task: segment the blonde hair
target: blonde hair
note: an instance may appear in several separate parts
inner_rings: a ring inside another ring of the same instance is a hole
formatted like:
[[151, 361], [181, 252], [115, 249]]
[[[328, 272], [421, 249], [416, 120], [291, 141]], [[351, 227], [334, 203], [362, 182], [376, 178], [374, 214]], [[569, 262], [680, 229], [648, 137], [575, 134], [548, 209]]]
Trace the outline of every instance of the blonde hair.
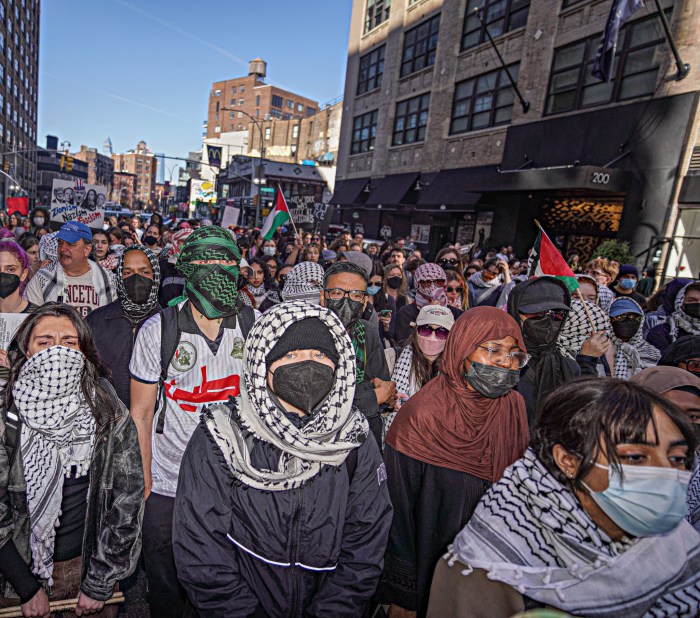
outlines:
[[619, 267], [611, 263], [611, 261], [603, 257], [599, 257], [591, 260], [587, 263], [586, 268], [589, 270], [597, 270], [604, 273], [610, 277], [611, 281], [614, 281], [617, 277], [619, 271]]

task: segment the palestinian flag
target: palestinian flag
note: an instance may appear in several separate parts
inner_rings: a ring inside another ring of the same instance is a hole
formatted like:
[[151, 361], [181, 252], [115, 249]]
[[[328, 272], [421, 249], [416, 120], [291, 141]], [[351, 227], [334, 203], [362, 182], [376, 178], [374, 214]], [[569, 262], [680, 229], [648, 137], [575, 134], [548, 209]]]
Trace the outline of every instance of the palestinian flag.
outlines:
[[533, 247], [532, 252], [528, 264], [528, 277], [533, 277], [546, 275], [554, 277], [561, 280], [572, 293], [579, 288], [578, 282], [573, 272], [561, 254], [541, 227]]
[[261, 234], [265, 240], [270, 240], [273, 236], [276, 230], [286, 222], [291, 219], [291, 215], [282, 191], [278, 187], [275, 200], [275, 205], [268, 215], [262, 227]]

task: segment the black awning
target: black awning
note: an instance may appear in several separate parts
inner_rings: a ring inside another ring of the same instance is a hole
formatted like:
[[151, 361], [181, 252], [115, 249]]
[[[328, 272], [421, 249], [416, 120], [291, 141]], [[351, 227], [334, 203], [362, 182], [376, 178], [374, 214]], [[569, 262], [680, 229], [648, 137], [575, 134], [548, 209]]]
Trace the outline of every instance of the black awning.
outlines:
[[349, 205], [354, 204], [369, 182], [369, 178], [361, 178], [342, 180], [336, 182], [334, 193], [330, 201], [331, 204], [342, 205]]
[[530, 191], [539, 191], [577, 189], [615, 193], [623, 193], [627, 191], [632, 173], [626, 170], [585, 165], [575, 166], [571, 166], [531, 169], [526, 169], [518, 171], [503, 171], [499, 174], [503, 181], [501, 190]]
[[678, 203], [700, 203], [700, 176], [685, 176], [682, 183]]
[[427, 186], [422, 188], [416, 205], [476, 205], [481, 197], [481, 190], [472, 190], [473, 183], [478, 181], [475, 173], [483, 168], [464, 168], [460, 169], [446, 170], [440, 172]]
[[387, 205], [401, 204], [406, 193], [414, 187], [419, 175], [416, 171], [415, 173], [406, 173], [387, 176], [383, 178], [370, 181], [376, 186], [373, 188], [366, 202], [367, 205], [375, 206], [380, 204]]

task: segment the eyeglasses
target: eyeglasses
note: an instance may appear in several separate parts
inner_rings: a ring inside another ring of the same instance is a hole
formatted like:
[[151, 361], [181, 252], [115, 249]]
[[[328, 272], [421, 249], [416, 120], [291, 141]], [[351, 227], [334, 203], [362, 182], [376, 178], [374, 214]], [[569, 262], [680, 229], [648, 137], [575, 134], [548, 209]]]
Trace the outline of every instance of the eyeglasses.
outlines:
[[493, 364], [508, 366], [513, 369], [519, 370], [526, 366], [531, 357], [529, 354], [519, 351], [509, 352], [504, 348], [496, 346], [490, 346], [480, 345], [478, 347], [487, 351], [489, 362]]
[[700, 360], [690, 360], [690, 359], [685, 362], [687, 371], [693, 372], [696, 373], [700, 372]]
[[639, 323], [643, 322], [643, 316], [636, 314], [625, 313], [614, 317], [610, 317], [611, 323], [616, 323], [628, 320], [633, 321]]
[[426, 324], [417, 327], [417, 331], [420, 336], [425, 337], [430, 337], [434, 332], [438, 340], [444, 341], [447, 339], [450, 331], [443, 327], [434, 328], [431, 326]]
[[455, 258], [441, 258], [438, 262], [439, 266], [444, 264], [449, 265], [457, 265], [459, 262], [459, 260]]
[[312, 240], [314, 242], [320, 242], [321, 240], [321, 238], [319, 237], [313, 237]]
[[529, 315], [528, 319], [541, 319], [547, 317], [551, 317], [555, 321], [564, 321], [568, 315], [568, 311], [564, 310], [545, 310], [531, 315]]
[[422, 280], [418, 282], [419, 287], [427, 288], [433, 286], [440, 287], [444, 287], [446, 283], [446, 280], [441, 280], [435, 279], [437, 280]]
[[463, 287], [453, 287], [448, 285], [446, 289], [448, 293], [452, 293], [454, 292], [459, 293], [463, 293]]
[[360, 302], [364, 300], [367, 295], [367, 292], [363, 290], [345, 290], [338, 288], [324, 288], [325, 297], [329, 300], [341, 300], [347, 296], [352, 301]]

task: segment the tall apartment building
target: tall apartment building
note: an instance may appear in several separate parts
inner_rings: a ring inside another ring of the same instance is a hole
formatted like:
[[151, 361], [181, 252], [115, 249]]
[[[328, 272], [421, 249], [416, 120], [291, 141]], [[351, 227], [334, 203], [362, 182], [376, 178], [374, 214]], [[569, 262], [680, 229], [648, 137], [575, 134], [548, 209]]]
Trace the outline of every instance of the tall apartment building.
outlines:
[[0, 80], [0, 148], [3, 154], [3, 163], [10, 162], [10, 174], [17, 182], [12, 181], [3, 175], [0, 179], [0, 189], [3, 197], [20, 194], [22, 190], [27, 192], [32, 206], [37, 193], [37, 108], [40, 7], [40, 0], [0, 0]]
[[73, 157], [88, 164], [88, 176], [87, 180], [88, 184], [103, 186], [108, 189], [107, 194], [111, 192], [113, 182], [114, 168], [114, 159], [110, 156], [99, 153], [96, 148], [90, 148], [81, 144], [80, 151], [75, 153]]
[[112, 187], [111, 200], [125, 209], [129, 209], [134, 206], [135, 200], [137, 182], [137, 178], [136, 174], [125, 171], [115, 170], [113, 174], [113, 183]]
[[153, 205], [155, 198], [156, 159], [153, 153], [148, 149], [145, 141], [140, 141], [134, 149], [122, 154], [114, 154], [114, 173], [121, 172], [127, 172], [136, 176], [136, 182], [132, 207], [138, 209]]
[[205, 138], [219, 137], [221, 133], [246, 130], [249, 120], [243, 112], [255, 118], [263, 119], [269, 117], [286, 120], [306, 118], [319, 112], [318, 102], [265, 83], [266, 69], [266, 62], [259, 58], [250, 62], [248, 76], [213, 83], [209, 98]]
[[[676, 80], [677, 68], [653, 1], [634, 13], [620, 33], [611, 82], [602, 82], [591, 76], [592, 65], [613, 0], [392, 0], [353, 0], [337, 181], [332, 202], [340, 205], [344, 222], [362, 221], [366, 235], [376, 237], [382, 228], [395, 236], [412, 234], [421, 248], [433, 254], [449, 240], [493, 246], [511, 243], [522, 256], [534, 240], [537, 218], [565, 252], [587, 256], [606, 237], [630, 240], [636, 253], [649, 248], [641, 263], [672, 237], [679, 207], [700, 209], [700, 178], [691, 176], [694, 168], [700, 173], [700, 151], [692, 158], [699, 126], [700, 52], [700, 3], [696, 0], [661, 0], [681, 56], [692, 68], [686, 79]], [[473, 9], [477, 7], [527, 105], [522, 105]], [[700, 216], [686, 224], [700, 237]]]

